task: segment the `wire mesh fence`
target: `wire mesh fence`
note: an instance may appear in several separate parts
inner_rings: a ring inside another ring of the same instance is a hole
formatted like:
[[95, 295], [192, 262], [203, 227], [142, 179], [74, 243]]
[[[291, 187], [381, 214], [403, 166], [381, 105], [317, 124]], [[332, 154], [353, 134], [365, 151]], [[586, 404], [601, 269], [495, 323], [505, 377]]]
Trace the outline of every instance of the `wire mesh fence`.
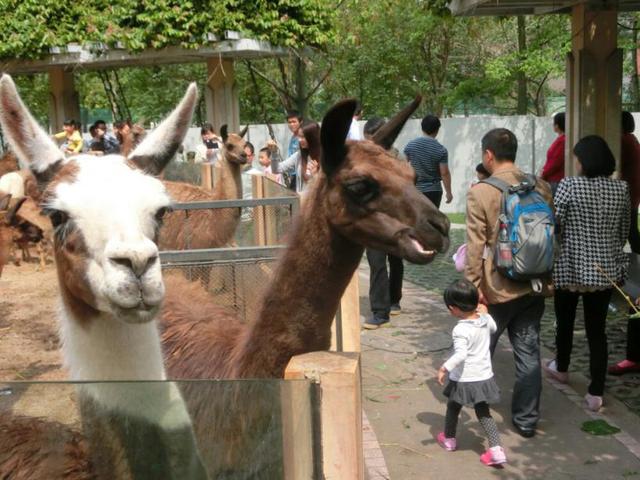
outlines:
[[212, 302], [234, 313], [235, 318], [244, 323], [255, 317], [263, 295], [271, 280], [276, 262], [275, 256], [271, 258], [260, 258], [228, 260], [203, 260], [195, 262], [166, 262], [163, 266], [164, 275], [181, 275], [191, 281], [198, 282], [210, 294]]

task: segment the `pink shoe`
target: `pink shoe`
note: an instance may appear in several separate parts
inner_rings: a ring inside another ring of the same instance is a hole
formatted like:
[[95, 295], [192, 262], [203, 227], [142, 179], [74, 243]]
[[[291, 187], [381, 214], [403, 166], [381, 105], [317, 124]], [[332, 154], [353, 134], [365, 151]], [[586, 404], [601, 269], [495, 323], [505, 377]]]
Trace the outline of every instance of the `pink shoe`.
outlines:
[[612, 375], [622, 375], [626, 373], [635, 373], [640, 372], [640, 363], [635, 362], [625, 359], [614, 365], [608, 366], [608, 373]]
[[503, 464], [507, 462], [507, 459], [504, 450], [501, 446], [492, 447], [483, 453], [480, 457], [480, 461], [484, 464], [488, 466], [498, 466]]
[[546, 374], [557, 381], [563, 384], [568, 384], [569, 376], [568, 372], [559, 372], [557, 369], [557, 363], [555, 359], [553, 360], [547, 360], [543, 361], [542, 367]]
[[585, 399], [587, 406], [587, 408], [592, 411], [595, 412], [599, 411], [603, 404], [603, 397], [601, 396], [592, 395], [588, 393], [585, 395]]
[[457, 448], [457, 443], [455, 438], [446, 438], [444, 432], [440, 432], [437, 436], [436, 438], [439, 445], [443, 448], [448, 451], [455, 451]]

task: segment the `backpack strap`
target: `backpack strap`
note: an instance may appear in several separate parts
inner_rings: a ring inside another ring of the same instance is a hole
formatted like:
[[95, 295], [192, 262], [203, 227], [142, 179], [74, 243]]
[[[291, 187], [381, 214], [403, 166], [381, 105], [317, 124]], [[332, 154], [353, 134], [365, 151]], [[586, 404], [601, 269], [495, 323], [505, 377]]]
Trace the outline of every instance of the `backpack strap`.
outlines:
[[508, 191], [511, 186], [511, 185], [504, 181], [496, 177], [491, 176], [487, 178], [480, 181], [479, 183], [485, 183], [490, 185], [504, 193], [508, 192]]

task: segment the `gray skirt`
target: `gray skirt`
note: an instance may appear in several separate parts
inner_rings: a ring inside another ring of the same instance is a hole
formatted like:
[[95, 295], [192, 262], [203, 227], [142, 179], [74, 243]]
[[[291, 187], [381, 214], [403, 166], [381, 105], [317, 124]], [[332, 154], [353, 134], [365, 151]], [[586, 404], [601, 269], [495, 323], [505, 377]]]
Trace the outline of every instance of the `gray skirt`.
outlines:
[[499, 402], [500, 398], [500, 391], [493, 376], [490, 379], [472, 382], [460, 382], [449, 380], [444, 389], [443, 393], [451, 401], [464, 405], [474, 405], [478, 403], [485, 402], [489, 404], [493, 404]]

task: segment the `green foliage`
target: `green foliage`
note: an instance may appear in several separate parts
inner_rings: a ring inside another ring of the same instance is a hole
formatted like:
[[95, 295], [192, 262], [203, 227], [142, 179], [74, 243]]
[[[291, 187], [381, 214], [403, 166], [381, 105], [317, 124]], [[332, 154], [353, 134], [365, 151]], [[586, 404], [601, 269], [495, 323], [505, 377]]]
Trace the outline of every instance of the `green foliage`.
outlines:
[[115, 2], [104, 0], [74, 0], [69, 2], [48, 0], [3, 0], [0, 4], [0, 58], [37, 58], [48, 52], [49, 47], [64, 46], [70, 43], [102, 43], [114, 46], [118, 41], [131, 51], [140, 51], [146, 48], [160, 48], [178, 45], [187, 48], [196, 48], [205, 44], [207, 33], [221, 34], [226, 30], [238, 30], [254, 38], [270, 41], [273, 45], [290, 46], [309, 45], [323, 47], [333, 40], [333, 21], [334, 11], [331, 5], [321, 0], [119, 0]]
[[611, 425], [604, 420], [598, 419], [584, 422], [581, 427], [581, 430], [596, 436], [609, 435], [613, 435], [622, 431], [617, 427]]
[[485, 68], [486, 76], [497, 89], [507, 94], [507, 98], [515, 98], [515, 86], [518, 73], [523, 73], [527, 81], [530, 95], [529, 102], [532, 112], [541, 115], [546, 113], [544, 106], [547, 80], [562, 77], [565, 72], [565, 58], [570, 49], [570, 29], [568, 17], [563, 15], [526, 16], [526, 46], [521, 50], [518, 45], [516, 18], [512, 17], [495, 20], [491, 19], [491, 23], [486, 31], [486, 37], [493, 45], [493, 53], [488, 60]]

